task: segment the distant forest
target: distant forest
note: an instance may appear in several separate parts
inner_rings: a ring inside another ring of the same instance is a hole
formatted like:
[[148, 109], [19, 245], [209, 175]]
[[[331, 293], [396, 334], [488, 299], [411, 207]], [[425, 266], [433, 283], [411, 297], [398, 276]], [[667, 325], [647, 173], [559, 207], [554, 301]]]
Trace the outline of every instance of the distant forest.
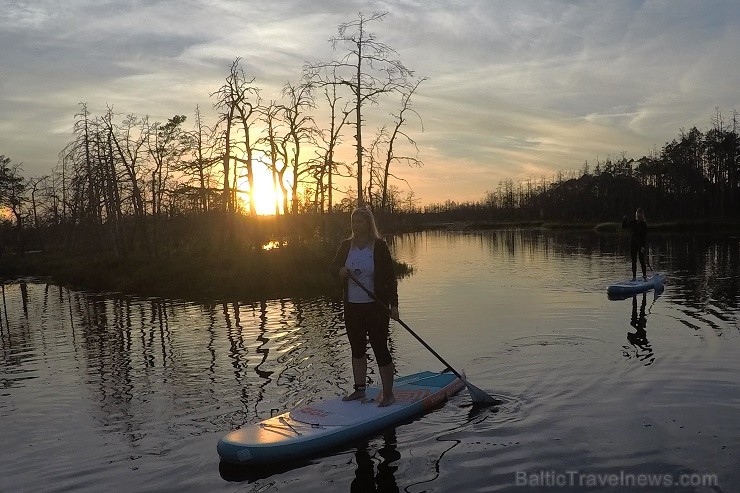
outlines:
[[738, 136], [738, 113], [734, 109], [728, 122], [717, 109], [710, 129], [704, 132], [694, 127], [687, 131], [682, 130], [679, 137], [665, 144], [661, 150], [637, 159], [622, 157], [584, 164], [578, 171], [560, 172], [554, 177], [515, 182], [510, 180], [499, 183], [496, 189], [488, 192], [482, 201], [469, 203], [446, 202], [425, 207], [423, 211], [459, 220], [473, 219], [571, 222], [586, 222], [619, 221], [624, 214], [631, 215], [638, 206], [646, 210], [648, 221], [725, 221], [736, 222], [740, 217], [740, 140]]

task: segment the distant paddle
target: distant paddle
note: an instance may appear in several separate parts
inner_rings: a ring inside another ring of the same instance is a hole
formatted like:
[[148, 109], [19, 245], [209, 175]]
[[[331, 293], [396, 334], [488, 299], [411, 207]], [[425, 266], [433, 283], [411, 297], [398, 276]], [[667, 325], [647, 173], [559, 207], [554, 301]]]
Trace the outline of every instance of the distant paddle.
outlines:
[[[466, 386], [474, 403], [483, 404], [497, 404], [501, 402], [495, 399], [484, 391], [470, 383], [466, 379], [461, 373], [457, 371], [448, 363], [431, 347], [405, 323], [400, 318], [396, 320], [427, 349], [451, 371], [459, 378], [461, 379]], [[368, 289], [347, 269], [347, 275], [353, 281], [375, 301], [388, 309], [388, 307], [377, 298], [374, 293]]]

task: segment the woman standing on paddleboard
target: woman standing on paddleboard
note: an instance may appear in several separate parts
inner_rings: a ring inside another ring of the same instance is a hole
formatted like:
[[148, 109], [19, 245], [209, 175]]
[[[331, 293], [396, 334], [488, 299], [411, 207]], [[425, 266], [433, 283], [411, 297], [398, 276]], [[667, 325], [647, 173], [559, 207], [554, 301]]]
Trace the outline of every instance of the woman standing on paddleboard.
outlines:
[[[343, 288], [343, 302], [345, 324], [352, 352], [352, 365], [354, 381], [354, 392], [346, 396], [343, 400], [353, 400], [365, 398], [367, 371], [366, 347], [368, 338], [376, 359], [383, 389], [377, 406], [384, 407], [391, 405], [395, 400], [393, 393], [394, 367], [388, 344], [389, 324], [390, 318], [399, 320], [397, 282], [390, 253], [387, 244], [380, 238], [372, 211], [365, 207], [361, 207], [354, 210], [351, 216], [352, 235], [341, 243], [332, 263], [332, 272], [340, 277]], [[377, 298], [377, 302], [366, 291], [363, 286]], [[352, 278], [356, 279], [362, 286], [355, 282]]]
[[624, 216], [622, 226], [623, 229], [630, 229], [632, 233], [631, 242], [631, 258], [632, 272], [633, 276], [632, 281], [636, 281], [636, 267], [638, 255], [643, 275], [643, 281], [647, 280], [645, 256], [646, 254], [647, 226], [642, 208], [638, 208], [635, 213], [635, 219], [628, 220], [627, 216]]

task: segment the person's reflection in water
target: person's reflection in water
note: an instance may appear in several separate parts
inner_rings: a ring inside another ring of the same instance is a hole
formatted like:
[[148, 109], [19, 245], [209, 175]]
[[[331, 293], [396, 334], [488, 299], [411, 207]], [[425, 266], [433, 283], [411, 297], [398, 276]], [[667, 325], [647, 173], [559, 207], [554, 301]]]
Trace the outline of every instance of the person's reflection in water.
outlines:
[[401, 457], [396, 445], [395, 428], [383, 433], [383, 446], [378, 452], [382, 460], [378, 465], [376, 475], [373, 459], [369, 452], [369, 444], [366, 442], [358, 446], [356, 453], [357, 468], [355, 478], [352, 482], [350, 491], [354, 493], [369, 492], [382, 493], [389, 492], [393, 493], [399, 491], [396, 481], [395, 473], [398, 468], [395, 464]]
[[646, 327], [647, 323], [646, 310], [646, 293], [642, 293], [642, 297], [641, 306], [638, 315], [637, 304], [637, 296], [632, 296], [632, 311], [630, 325], [635, 328], [635, 333], [627, 332], [627, 339], [637, 351], [637, 356], [641, 361], [645, 362], [645, 366], [652, 364], [654, 360], [654, 354], [651, 346], [647, 338]]

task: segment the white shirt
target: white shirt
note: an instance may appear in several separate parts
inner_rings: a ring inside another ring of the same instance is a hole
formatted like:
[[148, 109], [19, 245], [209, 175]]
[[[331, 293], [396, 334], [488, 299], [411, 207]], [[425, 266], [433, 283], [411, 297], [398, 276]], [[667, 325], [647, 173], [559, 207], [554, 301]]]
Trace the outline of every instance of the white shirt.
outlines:
[[[353, 242], [346, 259], [345, 266], [369, 291], [374, 292], [374, 244], [371, 240], [364, 248], [358, 248]], [[347, 301], [351, 303], [372, 303], [374, 300], [359, 286], [352, 279], [348, 279]]]

